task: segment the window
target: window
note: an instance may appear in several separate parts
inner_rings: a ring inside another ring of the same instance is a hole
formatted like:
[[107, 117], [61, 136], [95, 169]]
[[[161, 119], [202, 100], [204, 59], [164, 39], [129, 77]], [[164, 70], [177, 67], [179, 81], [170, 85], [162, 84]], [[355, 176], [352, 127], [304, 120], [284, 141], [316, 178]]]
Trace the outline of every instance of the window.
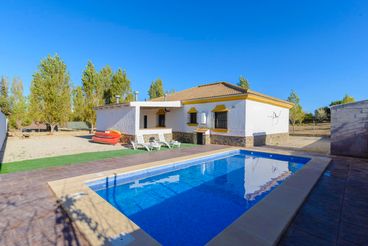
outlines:
[[226, 129], [227, 129], [227, 112], [215, 112], [215, 128]]
[[158, 117], [158, 127], [165, 127], [165, 114], [159, 114]]
[[189, 119], [189, 123], [192, 124], [197, 124], [197, 113], [189, 113], [189, 117], [190, 115]]

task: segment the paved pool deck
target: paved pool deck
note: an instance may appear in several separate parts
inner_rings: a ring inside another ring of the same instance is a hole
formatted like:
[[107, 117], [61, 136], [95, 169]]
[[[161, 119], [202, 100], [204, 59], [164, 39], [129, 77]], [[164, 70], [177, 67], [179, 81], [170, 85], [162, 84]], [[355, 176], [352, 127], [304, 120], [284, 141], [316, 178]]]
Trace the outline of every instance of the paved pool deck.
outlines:
[[279, 245], [356, 245], [368, 245], [368, 160], [334, 157], [327, 170], [316, 185], [303, 205], [295, 217], [280, 241]]
[[55, 180], [108, 170], [136, 165], [137, 164], [196, 154], [208, 151], [221, 149], [229, 146], [211, 145], [205, 145], [188, 148], [174, 149], [169, 151], [153, 152], [145, 154], [132, 155], [124, 157], [88, 162], [81, 164], [47, 168], [32, 171], [7, 174], [0, 174], [0, 245], [21, 245], [89, 245], [79, 233], [66, 215], [56, 202], [56, 198], [48, 186], [47, 182]]
[[[53, 194], [47, 185], [49, 181], [107, 170], [135, 165], [141, 163], [161, 160], [189, 155], [224, 148], [224, 146], [216, 145], [207, 145], [161, 152], [157, 152], [144, 155], [136, 155], [103, 160], [76, 165], [49, 168], [35, 171], [0, 175], [1, 188], [0, 193], [0, 245], [88, 245], [58, 205]], [[350, 158], [334, 157], [332, 162], [309, 196], [280, 241], [280, 245], [368, 245], [368, 192], [368, 160]], [[267, 148], [259, 148], [260, 151], [267, 151]]]

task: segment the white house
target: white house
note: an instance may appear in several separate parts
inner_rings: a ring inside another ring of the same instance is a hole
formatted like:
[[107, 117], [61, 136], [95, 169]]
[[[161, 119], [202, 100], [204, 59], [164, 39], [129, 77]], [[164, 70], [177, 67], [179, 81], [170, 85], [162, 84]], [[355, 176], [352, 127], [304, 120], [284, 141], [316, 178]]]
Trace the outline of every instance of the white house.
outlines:
[[96, 126], [97, 130], [115, 129], [120, 130], [127, 139], [131, 139], [138, 135], [144, 135], [145, 139], [157, 138], [158, 133], [163, 133], [168, 140], [172, 138], [184, 142], [203, 144], [209, 143], [242, 146], [249, 146], [266, 144], [283, 141], [288, 137], [289, 121], [289, 109], [294, 105], [289, 102], [268, 96], [225, 82], [220, 82], [198, 86], [149, 101], [138, 101], [100, 106], [95, 108], [97, 117]]

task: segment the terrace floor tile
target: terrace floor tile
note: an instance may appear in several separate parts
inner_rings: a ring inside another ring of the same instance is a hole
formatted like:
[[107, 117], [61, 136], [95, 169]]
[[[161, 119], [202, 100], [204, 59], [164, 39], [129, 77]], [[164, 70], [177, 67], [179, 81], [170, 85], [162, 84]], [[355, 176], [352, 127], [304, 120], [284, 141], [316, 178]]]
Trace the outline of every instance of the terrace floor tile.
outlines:
[[204, 152], [226, 148], [229, 146], [213, 145], [205, 145], [162, 152], [155, 152], [148, 154], [141, 155], [141, 154], [129, 156], [89, 162], [76, 165], [59, 166], [25, 172], [5, 174], [0, 175], [1, 188], [0, 195], [0, 245], [78, 245], [89, 245], [61, 209], [57, 206], [55, 197], [49, 188], [46, 182], [60, 179], [92, 173], [135, 165], [143, 163], [201, 153]]
[[[205, 152], [224, 148], [229, 146], [211, 145], [206, 145], [168, 151], [158, 152], [142, 155], [136, 155], [89, 162], [83, 164], [54, 167], [32, 171], [0, 175], [1, 188], [0, 195], [0, 245], [51, 245], [86, 245], [86, 242], [69, 219], [57, 205], [55, 197], [47, 185], [47, 181], [67, 178], [92, 173], [150, 162]], [[368, 160], [339, 157], [332, 157], [333, 159], [326, 172], [320, 179], [280, 240], [279, 245], [368, 245], [368, 191]]]
[[[328, 168], [326, 173], [320, 179], [282, 237], [280, 241], [280, 245], [299, 245], [308, 242], [312, 242], [307, 245], [319, 245], [321, 241], [308, 241], [308, 234], [324, 240], [330, 243], [330, 245], [368, 245], [368, 160], [339, 157], [332, 157], [333, 159]], [[291, 237], [296, 232], [305, 237], [304, 241], [299, 241]]]
[[341, 240], [343, 240], [347, 242], [354, 243], [358, 245], [368, 245], [368, 236], [367, 231], [368, 233], [368, 228], [367, 224], [363, 226], [361, 225], [357, 225], [345, 222], [342, 222], [340, 228], [340, 236]]

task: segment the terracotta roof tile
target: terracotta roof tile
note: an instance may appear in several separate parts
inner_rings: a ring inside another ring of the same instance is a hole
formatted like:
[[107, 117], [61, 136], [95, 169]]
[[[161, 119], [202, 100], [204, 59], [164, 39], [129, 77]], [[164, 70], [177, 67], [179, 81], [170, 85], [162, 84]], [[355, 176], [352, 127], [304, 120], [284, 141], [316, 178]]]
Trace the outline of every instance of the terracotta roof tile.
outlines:
[[[190, 100], [202, 98], [220, 97], [222, 96], [237, 95], [246, 94], [247, 90], [235, 85], [225, 82], [219, 82], [215, 83], [207, 84], [191, 88], [171, 94], [167, 95], [166, 101], [177, 101]], [[164, 101], [164, 97], [160, 97], [158, 98], [152, 99], [152, 101]]]

